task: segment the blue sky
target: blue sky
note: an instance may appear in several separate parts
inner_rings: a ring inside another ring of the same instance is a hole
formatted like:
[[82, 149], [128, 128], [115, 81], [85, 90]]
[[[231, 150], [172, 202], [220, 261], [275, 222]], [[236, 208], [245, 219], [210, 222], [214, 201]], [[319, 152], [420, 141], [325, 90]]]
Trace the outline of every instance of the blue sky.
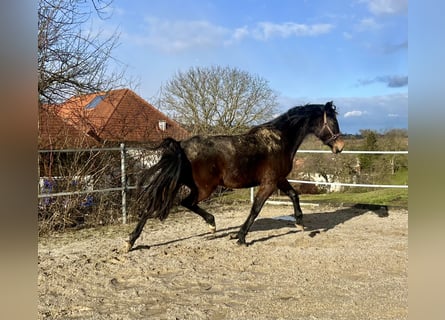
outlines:
[[120, 44], [113, 55], [126, 66], [128, 76], [136, 79], [139, 84], [134, 91], [150, 102], [158, 95], [161, 85], [172, 78], [178, 71], [187, 71], [190, 67], [215, 65], [235, 67], [261, 77], [269, 82], [270, 88], [277, 92], [280, 113], [293, 106], [308, 103], [324, 103], [333, 99], [338, 108], [340, 127], [344, 133], [356, 133], [361, 129], [385, 130], [408, 127], [408, 0], [373, 0], [265, 1], [243, 0], [238, 1], [220, 0], [201, 1], [195, 0], [132, 1], [114, 0], [108, 20], [95, 20], [94, 28], [106, 34], [117, 30], [120, 34]]

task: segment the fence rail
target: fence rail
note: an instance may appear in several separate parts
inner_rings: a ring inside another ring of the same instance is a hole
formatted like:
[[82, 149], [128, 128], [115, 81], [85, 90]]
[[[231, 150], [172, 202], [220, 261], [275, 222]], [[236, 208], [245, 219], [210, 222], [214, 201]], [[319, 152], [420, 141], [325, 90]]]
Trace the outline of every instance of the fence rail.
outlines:
[[[99, 189], [72, 191], [66, 192], [44, 193], [39, 192], [38, 197], [40, 199], [54, 197], [98, 193], [117, 192], [121, 191], [122, 222], [125, 224], [127, 220], [127, 203], [126, 205], [127, 192], [130, 190], [136, 189], [136, 186], [131, 186], [127, 185], [126, 174], [126, 167], [127, 151], [134, 150], [139, 151], [144, 150], [143, 148], [131, 147], [126, 147], [123, 142], [119, 147], [98, 148], [84, 149], [68, 149], [46, 150], [38, 150], [39, 154], [48, 153], [61, 153], [92, 152], [115, 151], [119, 151], [121, 159], [121, 186], [119, 187]], [[296, 183], [322, 185], [344, 186], [355, 187], [395, 188], [408, 188], [408, 185], [389, 185], [367, 184], [344, 183], [336, 182], [324, 182], [300, 180], [288, 179], [289, 182]], [[353, 151], [343, 150], [341, 154], [403, 154], [407, 155], [409, 151]], [[332, 153], [328, 150], [297, 150], [297, 153]], [[254, 188], [252, 186], [251, 191], [251, 201], [253, 201], [253, 192]]]
[[[342, 154], [408, 154], [408, 151], [349, 151], [346, 150], [342, 151]], [[329, 154], [332, 153], [331, 151], [327, 150], [297, 150], [297, 153], [325, 153]]]

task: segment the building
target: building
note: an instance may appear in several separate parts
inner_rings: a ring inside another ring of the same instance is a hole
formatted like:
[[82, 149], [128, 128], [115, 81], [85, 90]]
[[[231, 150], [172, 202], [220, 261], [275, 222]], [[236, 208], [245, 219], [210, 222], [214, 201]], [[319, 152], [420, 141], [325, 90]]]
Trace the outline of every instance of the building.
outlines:
[[[120, 89], [107, 92], [101, 92], [72, 97], [62, 104], [54, 105], [44, 105], [39, 108], [39, 126], [38, 149], [48, 151], [40, 153], [40, 175], [45, 177], [66, 176], [70, 168], [75, 166], [74, 163], [86, 163], [90, 154], [75, 154], [71, 152], [48, 152], [52, 150], [81, 149], [98, 148], [105, 146], [118, 146], [123, 142], [128, 146], [147, 146], [159, 144], [164, 138], [169, 137], [179, 140], [189, 137], [189, 132], [132, 91], [128, 89]], [[151, 165], [157, 160], [156, 155], [143, 151], [129, 150], [127, 155], [144, 165]], [[84, 161], [78, 157], [86, 157]]]
[[[190, 135], [188, 131], [183, 128], [175, 121], [171, 119], [129, 89], [119, 89], [106, 92], [101, 92], [79, 96], [72, 97], [64, 103], [54, 106], [44, 106], [43, 108], [60, 117], [67, 127], [71, 126], [89, 136], [99, 143], [110, 145], [117, 144], [121, 142], [151, 144], [158, 143], [168, 136], [178, 140], [186, 138]], [[56, 134], [66, 134], [62, 131]], [[58, 140], [62, 139], [58, 136]]]

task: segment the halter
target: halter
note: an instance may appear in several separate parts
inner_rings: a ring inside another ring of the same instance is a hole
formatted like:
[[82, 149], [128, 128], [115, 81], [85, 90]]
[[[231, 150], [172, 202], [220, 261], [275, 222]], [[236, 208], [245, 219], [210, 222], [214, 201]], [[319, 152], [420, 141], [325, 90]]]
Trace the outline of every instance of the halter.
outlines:
[[342, 135], [340, 133], [336, 134], [335, 135], [329, 126], [327, 120], [326, 111], [324, 111], [323, 118], [323, 126], [320, 130], [320, 134], [326, 127], [331, 135], [331, 137], [325, 141], [323, 141], [324, 144], [328, 144], [335, 140]]

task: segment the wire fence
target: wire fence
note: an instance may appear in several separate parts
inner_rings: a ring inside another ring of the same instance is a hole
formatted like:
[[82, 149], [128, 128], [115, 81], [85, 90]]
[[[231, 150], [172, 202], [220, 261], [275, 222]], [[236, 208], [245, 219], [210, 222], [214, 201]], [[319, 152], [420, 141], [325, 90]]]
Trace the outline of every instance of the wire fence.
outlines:
[[[118, 166], [116, 162], [120, 160], [120, 167], [115, 184], [118, 183], [118, 186], [108, 186], [97, 188], [93, 185], [80, 190], [69, 190], [55, 191], [50, 188], [44, 188], [46, 179], [51, 177], [40, 176], [38, 198], [42, 200], [49, 199], [53, 199], [56, 197], [67, 197], [75, 195], [90, 195], [98, 193], [108, 193], [115, 192], [120, 193], [120, 206], [122, 223], [127, 224], [127, 211], [128, 207], [127, 198], [130, 191], [136, 189], [136, 186], [131, 184], [128, 180], [130, 161], [132, 166], [134, 166], [136, 155], [145, 152], [143, 148], [128, 147], [122, 142], [119, 147], [104, 148], [82, 149], [41, 150], [38, 151], [40, 155], [71, 154], [109, 152], [119, 153], [114, 167]], [[340, 186], [355, 187], [382, 188], [402, 188], [407, 189], [409, 185], [373, 184], [369, 184], [338, 182], [330, 182], [290, 179], [287, 180], [292, 183], [322, 185], [338, 187]], [[349, 151], [345, 150], [341, 154], [359, 154], [403, 155], [407, 155], [409, 151]], [[297, 153], [321, 154], [324, 153], [328, 154], [332, 152], [326, 150], [298, 150]], [[135, 162], [142, 162], [145, 166], [156, 161], [156, 157], [151, 156], [148, 162], [145, 155], [145, 159], [139, 158]], [[251, 188], [250, 195], [252, 203], [253, 201], [254, 188]]]

